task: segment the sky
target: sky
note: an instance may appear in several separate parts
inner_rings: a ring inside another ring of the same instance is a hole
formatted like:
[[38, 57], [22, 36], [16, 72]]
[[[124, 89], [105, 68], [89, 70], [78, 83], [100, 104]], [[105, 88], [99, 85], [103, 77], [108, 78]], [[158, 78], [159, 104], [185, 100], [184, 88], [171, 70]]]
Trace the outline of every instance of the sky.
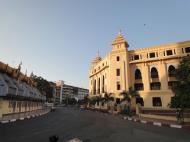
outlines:
[[97, 55], [98, 49], [103, 58], [111, 49], [111, 44], [113, 40], [117, 35], [120, 30], [130, 45], [129, 50], [174, 42], [190, 40], [190, 14], [189, 10], [190, 4], [190, 0], [0, 0], [0, 61], [15, 67], [22, 61], [22, 70], [25, 74], [26, 69], [28, 76], [33, 71], [35, 75], [40, 76], [50, 81], [64, 80], [66, 84], [68, 84], [80, 87], [88, 88], [88, 75], [92, 59]]

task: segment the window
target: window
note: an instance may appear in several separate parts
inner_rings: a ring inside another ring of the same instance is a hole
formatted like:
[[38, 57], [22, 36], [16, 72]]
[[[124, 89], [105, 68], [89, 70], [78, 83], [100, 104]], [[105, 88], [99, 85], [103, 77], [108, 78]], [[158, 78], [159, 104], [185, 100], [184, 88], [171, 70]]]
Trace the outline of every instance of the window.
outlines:
[[165, 51], [163, 51], [163, 55], [165, 56]]
[[120, 61], [120, 57], [118, 55], [116, 58], [117, 61]]
[[185, 50], [186, 53], [190, 53], [190, 47], [186, 47]]
[[120, 69], [116, 69], [116, 76], [120, 76]]
[[169, 81], [168, 84], [168, 89], [172, 89], [172, 86], [176, 85], [178, 82], [179, 81]]
[[135, 83], [134, 86], [135, 90], [137, 91], [144, 90], [143, 83]]
[[175, 67], [172, 65], [170, 65], [168, 69], [168, 76], [171, 77], [175, 77]]
[[100, 77], [98, 80], [98, 94], [100, 94]]
[[121, 83], [117, 82], [117, 90], [120, 90], [121, 88], [120, 84]]
[[156, 57], [155, 56], [155, 53], [153, 52], [151, 53], [149, 53], [149, 57], [152, 58]]
[[160, 90], [161, 86], [161, 83], [159, 82], [154, 82], [150, 84], [151, 91], [152, 90]]
[[153, 97], [152, 100], [153, 106], [162, 106], [161, 98], [159, 97]]
[[102, 93], [104, 93], [104, 84], [105, 86], [104, 75], [102, 78]]
[[137, 97], [136, 100], [136, 104], [141, 104], [139, 105], [144, 106], [144, 103], [143, 98], [139, 97]]
[[119, 98], [116, 98], [116, 104], [120, 104], [120, 102], [121, 102]]
[[156, 68], [154, 66], [151, 70], [151, 78], [158, 78], [158, 72]]
[[134, 55], [134, 60], [139, 60], [139, 55]]
[[101, 105], [104, 106], [104, 102], [103, 101]]
[[135, 80], [142, 79], [141, 73], [139, 69], [136, 69], [135, 72]]
[[96, 80], [94, 80], [94, 87], [93, 94], [96, 95]]
[[166, 52], [167, 56], [173, 55], [173, 54], [172, 50], [167, 50]]
[[182, 53], [184, 53], [184, 49], [182, 47]]

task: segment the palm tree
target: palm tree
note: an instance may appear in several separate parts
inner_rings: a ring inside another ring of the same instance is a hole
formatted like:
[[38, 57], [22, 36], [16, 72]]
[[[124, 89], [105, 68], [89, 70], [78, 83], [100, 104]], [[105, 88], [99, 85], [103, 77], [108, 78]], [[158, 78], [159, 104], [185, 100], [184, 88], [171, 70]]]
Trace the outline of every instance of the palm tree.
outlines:
[[108, 102], [113, 101], [114, 101], [114, 97], [112, 97], [112, 93], [108, 93], [106, 92], [103, 99], [102, 100], [103, 103], [107, 103], [108, 106]]
[[120, 101], [127, 101], [128, 103], [128, 107], [127, 105], [128, 110], [128, 114], [131, 115], [131, 100], [134, 98], [139, 97], [139, 95], [137, 91], [132, 89], [130, 86], [129, 91], [123, 91], [120, 95], [124, 96], [122, 97], [124, 98]]

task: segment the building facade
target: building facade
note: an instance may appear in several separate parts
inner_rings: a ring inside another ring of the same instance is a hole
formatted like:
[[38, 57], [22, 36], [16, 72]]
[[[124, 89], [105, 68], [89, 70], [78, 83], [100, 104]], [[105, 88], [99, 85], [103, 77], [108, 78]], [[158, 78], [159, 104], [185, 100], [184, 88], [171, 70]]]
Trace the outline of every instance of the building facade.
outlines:
[[88, 96], [89, 92], [89, 90], [87, 89], [76, 87], [75, 86], [74, 97], [77, 101], [82, 100], [86, 97]]
[[56, 93], [55, 98], [55, 103], [62, 103], [63, 99], [63, 91], [64, 81], [60, 80], [56, 82], [56, 88], [55, 93], [56, 91], [55, 95]]
[[87, 96], [89, 91], [87, 90], [89, 89], [86, 89], [82, 88], [69, 85], [65, 84], [64, 85], [64, 81], [57, 81], [56, 84], [56, 95], [55, 102], [59, 103], [63, 103], [63, 101], [66, 101], [68, 99], [74, 98], [76, 101], [84, 99], [85, 96]]
[[0, 118], [1, 118], [8, 115], [19, 113], [28, 112], [40, 109], [42, 109], [44, 103], [46, 99], [46, 97], [42, 95], [36, 87], [36, 83], [34, 82], [32, 78], [25, 75], [20, 72], [21, 67], [20, 66], [16, 69], [11, 67], [4, 63], [0, 62]]
[[174, 95], [171, 90], [172, 85], [176, 80], [174, 76], [174, 71], [178, 66], [180, 62], [182, 57], [190, 53], [190, 41], [187, 41], [157, 46], [133, 50], [129, 50], [129, 45], [120, 32], [119, 34], [113, 42], [111, 51], [106, 57], [102, 59], [99, 55], [92, 61], [92, 66], [89, 73], [89, 93], [90, 97], [102, 95], [106, 93], [111, 93], [116, 99], [121, 99], [121, 92], [127, 91], [131, 88], [137, 91], [143, 99], [144, 103], [144, 107], [161, 107], [165, 108], [169, 107], [169, 104], [173, 95]]

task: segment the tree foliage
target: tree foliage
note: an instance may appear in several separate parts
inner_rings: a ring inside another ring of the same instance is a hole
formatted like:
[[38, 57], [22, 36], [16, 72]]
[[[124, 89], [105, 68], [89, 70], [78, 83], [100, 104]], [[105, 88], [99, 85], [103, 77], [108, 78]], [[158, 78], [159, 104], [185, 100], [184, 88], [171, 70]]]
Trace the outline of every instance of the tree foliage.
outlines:
[[183, 109], [186, 108], [190, 108], [190, 56], [185, 56], [187, 57], [183, 57], [181, 62], [177, 69], [175, 71], [175, 76], [177, 80], [177, 82], [172, 85], [172, 91], [173, 91], [175, 95], [174, 96], [171, 100], [171, 107], [175, 108], [179, 108]]
[[33, 80], [37, 83], [37, 86], [36, 86], [39, 91], [43, 94], [45, 93], [45, 94], [47, 98], [48, 99], [53, 98], [53, 87], [51, 87], [50, 82], [43, 78], [39, 76], [39, 77], [34, 75], [32, 76]]
[[129, 91], [123, 91], [121, 94], [123, 97], [122, 101], [126, 101], [130, 102], [132, 97], [138, 97], [139, 95], [137, 91], [132, 89], [130, 86]]

